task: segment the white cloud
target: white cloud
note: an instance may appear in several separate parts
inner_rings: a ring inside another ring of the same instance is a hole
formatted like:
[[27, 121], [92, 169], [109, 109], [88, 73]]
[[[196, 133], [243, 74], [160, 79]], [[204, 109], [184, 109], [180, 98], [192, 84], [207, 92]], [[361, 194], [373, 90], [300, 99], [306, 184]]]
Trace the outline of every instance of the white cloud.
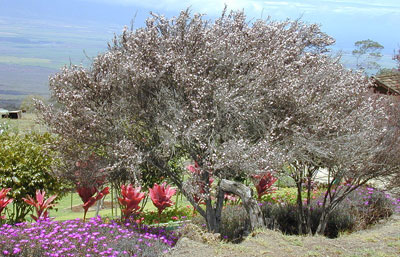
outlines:
[[171, 0], [86, 0], [94, 2], [104, 2], [109, 4], [133, 6], [154, 10], [155, 12], [170, 11], [176, 12], [189, 7], [196, 12], [205, 13], [212, 16], [220, 14], [225, 4], [232, 10], [244, 9], [249, 16], [259, 16], [263, 10], [278, 10], [283, 13], [287, 12], [296, 12], [299, 14], [306, 12], [314, 12], [321, 15], [326, 15], [329, 13], [339, 13], [353, 15], [353, 14], [368, 15], [373, 15], [396, 14], [400, 14], [400, 0], [367, 0], [287, 0], [283, 1], [275, 0], [267, 1], [259, 0]]

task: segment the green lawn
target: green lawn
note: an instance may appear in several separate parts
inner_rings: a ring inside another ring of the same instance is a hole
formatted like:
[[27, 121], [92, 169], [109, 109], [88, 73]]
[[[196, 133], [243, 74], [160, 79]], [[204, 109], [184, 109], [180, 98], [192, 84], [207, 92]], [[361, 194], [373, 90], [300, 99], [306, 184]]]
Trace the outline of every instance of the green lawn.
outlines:
[[15, 131], [21, 133], [27, 133], [31, 131], [35, 131], [40, 133], [45, 132], [47, 131], [46, 126], [42, 124], [38, 124], [36, 121], [37, 119], [37, 115], [33, 113], [22, 113], [22, 115], [21, 119], [0, 119], [0, 123], [4, 124], [9, 127], [10, 131]]
[[[84, 212], [82, 206], [82, 201], [77, 193], [69, 193], [59, 201], [56, 205], [57, 210], [51, 210], [49, 215], [57, 220], [67, 220], [79, 218], [83, 218], [83, 214]], [[112, 213], [111, 208], [109, 208], [100, 210], [99, 214], [102, 216], [115, 217], [120, 216], [120, 209], [119, 211], [116, 201], [113, 202], [114, 208]], [[96, 212], [95, 208], [96, 204], [91, 208], [90, 208], [87, 214], [87, 218], [95, 217]], [[111, 196], [107, 195], [104, 200], [106, 202], [111, 202]]]
[[[49, 211], [49, 216], [61, 221], [64, 220], [70, 220], [79, 218], [82, 219], [83, 217], [84, 211], [82, 207], [82, 201], [77, 193], [69, 193], [56, 203], [55, 209]], [[104, 200], [105, 204], [104, 208], [100, 210], [99, 215], [103, 217], [117, 218], [121, 217], [121, 212], [119, 208], [118, 204], [114, 199], [113, 206], [113, 211], [111, 208], [111, 194], [106, 195]], [[178, 207], [190, 205], [186, 199], [184, 199], [180, 193], [178, 201], [176, 196], [173, 197], [173, 202], [178, 202]], [[149, 196], [145, 206], [144, 211], [157, 211], [157, 208], [153, 204]], [[95, 217], [96, 213], [96, 204], [90, 208], [85, 218], [90, 218]], [[28, 214], [25, 218], [29, 221], [33, 221]], [[12, 203], [7, 207], [12, 211]], [[174, 208], [173, 206], [168, 208]], [[46, 199], [48, 196], [46, 194]]]
[[[50, 216], [55, 218], [55, 220], [67, 220], [79, 218], [83, 218], [83, 214], [82, 201], [77, 193], [69, 193], [59, 201], [56, 206], [57, 210], [50, 211]], [[106, 207], [99, 212], [100, 216], [105, 217], [116, 218], [121, 216], [121, 212], [119, 208], [118, 204], [114, 199], [113, 206], [113, 211], [110, 207], [111, 203], [111, 194], [107, 194], [104, 200]], [[180, 195], [178, 197], [178, 202], [176, 196], [173, 197], [173, 201], [178, 203], [178, 207], [189, 205], [188, 201]], [[149, 196], [145, 206], [144, 211], [157, 211], [157, 208], [153, 204]], [[87, 218], [95, 217], [96, 213], [96, 204], [91, 208], [90, 208], [87, 214]]]

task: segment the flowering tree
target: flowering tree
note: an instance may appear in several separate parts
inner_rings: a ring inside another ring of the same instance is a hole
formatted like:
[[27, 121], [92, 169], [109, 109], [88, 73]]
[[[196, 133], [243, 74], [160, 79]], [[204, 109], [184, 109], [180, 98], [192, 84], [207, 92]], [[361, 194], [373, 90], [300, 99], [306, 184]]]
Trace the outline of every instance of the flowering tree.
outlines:
[[[221, 17], [212, 22], [204, 20], [201, 15], [190, 15], [189, 11], [182, 11], [179, 16], [169, 20], [162, 16], [154, 15], [147, 20], [145, 27], [132, 31], [125, 30], [120, 37], [116, 37], [106, 53], [97, 56], [90, 69], [74, 66], [66, 67], [49, 80], [53, 98], [58, 101], [58, 107], [39, 105], [44, 119], [54, 132], [60, 135], [59, 145], [66, 160], [76, 160], [76, 156], [89, 156], [94, 150], [107, 161], [106, 171], [128, 170], [135, 179], [140, 179], [140, 165], [149, 164], [174, 182], [201, 215], [206, 218], [208, 230], [218, 232], [225, 191], [240, 195], [249, 214], [253, 228], [265, 226], [260, 208], [251, 196], [251, 190], [241, 183], [228, 180], [240, 174], [262, 174], [281, 168], [285, 162], [301, 157], [301, 161], [310, 161], [322, 150], [324, 141], [333, 140], [336, 134], [342, 130], [346, 132], [341, 138], [344, 142], [355, 124], [361, 124], [364, 108], [359, 108], [359, 103], [370, 98], [362, 97], [367, 91], [368, 84], [362, 76], [345, 70], [336, 60], [324, 54], [334, 40], [320, 31], [318, 25], [307, 25], [299, 21], [277, 22], [258, 20], [249, 25], [243, 12], [223, 13]], [[182, 180], [182, 176], [168, 165], [169, 161], [186, 155], [197, 164], [196, 172], [192, 174], [197, 182]], [[192, 197], [200, 193], [196, 185], [201, 185], [204, 208]], [[347, 130], [344, 125], [353, 118], [357, 120]], [[214, 179], [213, 192], [210, 182], [211, 173]], [[318, 158], [326, 156], [324, 151]], [[297, 146], [301, 142], [305, 144], [301, 147]], [[326, 151], [334, 151], [333, 146]], [[313, 140], [310, 145], [306, 139]]]

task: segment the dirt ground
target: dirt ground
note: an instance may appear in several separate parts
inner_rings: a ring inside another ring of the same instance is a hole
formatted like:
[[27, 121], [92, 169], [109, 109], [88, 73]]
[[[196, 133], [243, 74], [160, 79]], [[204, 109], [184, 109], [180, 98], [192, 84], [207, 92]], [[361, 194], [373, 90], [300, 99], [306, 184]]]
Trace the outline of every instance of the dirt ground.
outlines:
[[212, 256], [225, 257], [263, 256], [280, 257], [290, 256], [325, 257], [332, 257], [336, 256], [345, 257], [354, 257], [358, 256], [373, 257], [400, 257], [400, 217], [398, 214], [368, 229], [350, 234], [341, 235], [338, 239], [330, 239], [320, 236], [308, 237], [310, 236], [290, 236], [284, 235], [278, 231], [267, 230], [254, 232], [245, 240], [239, 244], [223, 243], [217, 240], [205, 240], [200, 237], [194, 240], [184, 237], [177, 243], [177, 246], [164, 256], [185, 257], [208, 257]]
[[[83, 214], [83, 204], [79, 204], [79, 205], [72, 206], [72, 212], [82, 212]], [[104, 201], [101, 209], [111, 209], [111, 201]], [[95, 205], [89, 208], [89, 211], [95, 211], [96, 209], [96, 203]], [[118, 203], [114, 203], [114, 209], [117, 204]], [[66, 208], [69, 209], [70, 209], [70, 207]]]

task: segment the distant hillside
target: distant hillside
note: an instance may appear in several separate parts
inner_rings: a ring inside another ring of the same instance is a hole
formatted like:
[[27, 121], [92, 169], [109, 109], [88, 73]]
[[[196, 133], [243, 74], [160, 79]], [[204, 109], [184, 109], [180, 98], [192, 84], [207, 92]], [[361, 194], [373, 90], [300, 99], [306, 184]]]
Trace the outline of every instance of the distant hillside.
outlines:
[[48, 80], [49, 76], [59, 71], [54, 69], [36, 66], [28, 66], [12, 64], [4, 64], [0, 63], [0, 107], [8, 109], [13, 109], [18, 108], [22, 100], [28, 95], [40, 95], [45, 97], [49, 96]]

